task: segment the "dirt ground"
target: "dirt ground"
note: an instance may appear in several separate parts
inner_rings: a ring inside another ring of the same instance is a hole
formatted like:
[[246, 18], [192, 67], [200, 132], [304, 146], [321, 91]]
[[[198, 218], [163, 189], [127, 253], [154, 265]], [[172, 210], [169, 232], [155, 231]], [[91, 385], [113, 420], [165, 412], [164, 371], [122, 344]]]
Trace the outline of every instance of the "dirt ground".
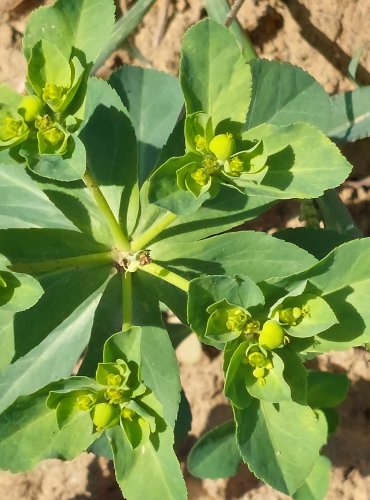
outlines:
[[[370, 0], [246, 0], [237, 18], [248, 32], [260, 55], [269, 59], [287, 60], [302, 67], [313, 75], [330, 94], [355, 88], [347, 76], [348, 65], [356, 49], [364, 48], [357, 79], [363, 84], [370, 84], [370, 31], [366, 25], [370, 18]], [[352, 383], [348, 399], [340, 408], [341, 421], [336, 434], [331, 438], [326, 451], [333, 464], [328, 499], [363, 500], [370, 498], [370, 438], [369, 355], [359, 348], [348, 352], [329, 354], [318, 359], [322, 369], [348, 373]], [[115, 500], [122, 497], [115, 483], [111, 465], [106, 460], [84, 454], [72, 462], [64, 463], [55, 460], [45, 461], [30, 473], [14, 475], [4, 472], [0, 473], [0, 498], [7, 500]], [[133, 59], [131, 50], [121, 50], [109, 59], [100, 74], [107, 75], [113, 67], [124, 62], [148, 65], [175, 74], [177, 73], [181, 37], [185, 30], [205, 14], [201, 0], [158, 0], [130, 42], [141, 54], [140, 59]], [[203, 352], [195, 338], [190, 337], [179, 348], [178, 356], [183, 385], [192, 409], [194, 422], [188, 439], [179, 454], [184, 457], [196, 438], [210, 428], [228, 418], [231, 413], [222, 394], [221, 356], [215, 357]], [[33, 0], [0, 0], [0, 82], [5, 82], [22, 92], [24, 86], [24, 63], [20, 51], [22, 34], [27, 16], [32, 8], [44, 2]], [[288, 498], [259, 483], [244, 466], [236, 476], [227, 480], [203, 481], [193, 478], [185, 470], [190, 500], [250, 499], [257, 500], [272, 500]], [[370, 235], [369, 201], [369, 182], [370, 140], [364, 140], [345, 147], [344, 152], [355, 167], [350, 180], [341, 189], [341, 195], [364, 234]], [[284, 202], [257, 221], [254, 227], [271, 232], [276, 228], [299, 226], [297, 202]], [[133, 2], [121, 0], [116, 3], [124, 10]]]

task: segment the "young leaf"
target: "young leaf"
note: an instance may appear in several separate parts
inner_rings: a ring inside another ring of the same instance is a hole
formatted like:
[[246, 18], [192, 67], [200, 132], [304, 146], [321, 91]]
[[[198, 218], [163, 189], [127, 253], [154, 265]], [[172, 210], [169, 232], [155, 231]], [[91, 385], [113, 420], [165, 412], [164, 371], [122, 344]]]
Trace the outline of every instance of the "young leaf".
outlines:
[[249, 66], [245, 63], [234, 36], [224, 27], [208, 19], [200, 22], [188, 30], [183, 40], [180, 73], [180, 79], [185, 99], [188, 114], [199, 111], [203, 111], [211, 116], [214, 128], [225, 122], [228, 126], [235, 127], [237, 131], [245, 120], [250, 101], [251, 87], [251, 74]]
[[298, 67], [290, 64], [260, 59], [255, 59], [250, 62], [252, 73], [252, 101], [243, 130], [247, 130], [263, 123], [269, 123], [282, 126], [300, 122], [305, 122], [315, 126], [326, 132], [329, 126], [330, 114], [330, 103], [329, 96], [313, 77]]
[[327, 431], [325, 419], [316, 415], [310, 408], [288, 401], [276, 403], [254, 400], [252, 404], [242, 410], [234, 409], [237, 428], [237, 442], [241, 455], [251, 471], [258, 477], [283, 493], [292, 494], [301, 486], [312, 470], [318, 458], [320, 448], [325, 444]]
[[228, 421], [212, 429], [202, 436], [200, 438], [193, 447], [188, 455], [187, 466], [190, 473], [194, 476], [204, 479], [217, 479], [232, 476], [237, 473], [241, 460], [240, 454], [236, 444], [235, 431], [235, 425], [233, 421]]
[[[12, 289], [11, 297], [4, 303], [1, 294], [1, 287], [0, 290], [0, 319], [3, 313], [14, 313], [28, 309], [35, 305], [44, 292], [37, 280], [25, 274], [13, 273], [12, 275], [18, 283]], [[7, 271], [4, 273], [0, 270], [0, 278], [6, 278]]]
[[114, 22], [114, 3], [110, 0], [58, 0], [53, 6], [40, 8], [34, 11], [30, 17], [23, 40], [23, 48], [25, 56], [29, 59], [32, 48], [39, 40], [44, 39], [54, 45], [69, 59], [71, 51], [73, 47], [85, 53], [88, 62], [94, 61], [106, 40], [110, 36]]
[[187, 496], [185, 486], [177, 459], [173, 449], [173, 438], [172, 433], [168, 428], [134, 450], [124, 432], [118, 425], [106, 431], [112, 450], [117, 481], [124, 495], [128, 500], [140, 498], [152, 498], [154, 494], [162, 500], [186, 500]]

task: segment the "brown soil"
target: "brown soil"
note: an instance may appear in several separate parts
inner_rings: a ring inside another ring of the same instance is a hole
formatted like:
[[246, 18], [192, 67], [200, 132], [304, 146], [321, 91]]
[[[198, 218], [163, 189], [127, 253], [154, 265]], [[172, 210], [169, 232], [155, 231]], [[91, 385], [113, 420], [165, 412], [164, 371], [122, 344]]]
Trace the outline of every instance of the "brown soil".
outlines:
[[[347, 77], [348, 64], [355, 50], [364, 46], [363, 56], [358, 72], [358, 81], [370, 85], [370, 31], [363, 25], [370, 17], [370, 0], [246, 0], [238, 16], [242, 25], [249, 33], [260, 55], [270, 59], [287, 60], [302, 67], [309, 72], [331, 93], [352, 89], [353, 85]], [[331, 353], [319, 359], [319, 365], [324, 369], [346, 372], [353, 383], [347, 400], [340, 408], [341, 422], [335, 436], [331, 438], [326, 451], [333, 463], [328, 499], [365, 500], [370, 497], [370, 400], [369, 396], [370, 372], [368, 368], [369, 355], [360, 348], [343, 353]], [[111, 466], [103, 459], [84, 454], [72, 462], [64, 463], [54, 460], [45, 461], [30, 473], [14, 475], [4, 472], [0, 473], [0, 497], [9, 500], [54, 500], [117, 499], [121, 497], [114, 480]], [[231, 416], [222, 393], [221, 356], [211, 357], [200, 349], [195, 338], [191, 338], [179, 347], [179, 361], [183, 385], [192, 408], [193, 424], [189, 438], [180, 453], [185, 456], [197, 436]], [[204, 15], [201, 0], [180, 0], [169, 2], [169, 10], [165, 11], [166, 0], [158, 0], [131, 41], [143, 56], [134, 63], [142, 64], [145, 59], [148, 65], [176, 74], [177, 70], [181, 37], [185, 30]], [[5, 82], [22, 92], [24, 86], [24, 62], [20, 54], [21, 38], [27, 16], [32, 8], [44, 2], [33, 0], [0, 0], [0, 82]], [[193, 478], [185, 471], [190, 499], [195, 500], [243, 499], [268, 500], [288, 498], [259, 483], [243, 466], [237, 476], [227, 480], [203, 481]], [[344, 185], [341, 195], [364, 234], [370, 235], [368, 182]], [[259, 229], [268, 230], [299, 225], [297, 202], [282, 204], [255, 223]], [[368, 139], [344, 147], [344, 151], [355, 167], [351, 179], [361, 181], [369, 175], [370, 144]], [[121, 50], [109, 59], [100, 74], [107, 75], [112, 67], [123, 62], [132, 62], [133, 58], [127, 51]], [[121, 0], [118, 4], [124, 9], [133, 2]]]

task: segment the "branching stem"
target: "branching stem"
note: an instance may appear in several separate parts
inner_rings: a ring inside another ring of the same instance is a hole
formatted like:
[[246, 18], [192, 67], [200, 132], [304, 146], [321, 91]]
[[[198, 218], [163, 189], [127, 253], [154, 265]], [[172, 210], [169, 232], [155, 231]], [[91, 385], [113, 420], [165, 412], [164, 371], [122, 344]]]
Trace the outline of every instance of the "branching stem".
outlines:
[[131, 244], [131, 248], [133, 252], [145, 249], [147, 245], [151, 242], [178, 217], [171, 212], [167, 212], [165, 215], [160, 218], [150, 227], [135, 240], [133, 240]]
[[123, 232], [108, 203], [99, 187], [87, 168], [83, 178], [83, 180], [88, 189], [89, 189], [103, 216], [108, 225], [116, 246], [118, 250], [122, 251], [126, 251], [130, 250], [130, 245]]
[[175, 273], [166, 269], [161, 266], [157, 264], [152, 262], [152, 263], [146, 265], [139, 268], [139, 269], [159, 278], [173, 285], [187, 293], [189, 289], [189, 281]]

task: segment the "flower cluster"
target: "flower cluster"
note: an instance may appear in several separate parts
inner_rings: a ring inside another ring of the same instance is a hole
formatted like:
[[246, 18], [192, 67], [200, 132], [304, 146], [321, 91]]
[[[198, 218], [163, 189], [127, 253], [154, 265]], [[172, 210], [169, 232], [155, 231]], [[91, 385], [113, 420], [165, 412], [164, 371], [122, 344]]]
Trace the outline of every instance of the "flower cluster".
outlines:
[[209, 191], [214, 195], [218, 192], [221, 183], [238, 187], [239, 181], [261, 181], [266, 172], [266, 165], [267, 157], [265, 153], [262, 141], [253, 142], [247, 141], [234, 137], [230, 130], [222, 133], [214, 133], [211, 116], [200, 112], [187, 116], [185, 127], [185, 135], [187, 148], [193, 155], [190, 162], [177, 170], [177, 182], [180, 189], [190, 191], [197, 197]]

